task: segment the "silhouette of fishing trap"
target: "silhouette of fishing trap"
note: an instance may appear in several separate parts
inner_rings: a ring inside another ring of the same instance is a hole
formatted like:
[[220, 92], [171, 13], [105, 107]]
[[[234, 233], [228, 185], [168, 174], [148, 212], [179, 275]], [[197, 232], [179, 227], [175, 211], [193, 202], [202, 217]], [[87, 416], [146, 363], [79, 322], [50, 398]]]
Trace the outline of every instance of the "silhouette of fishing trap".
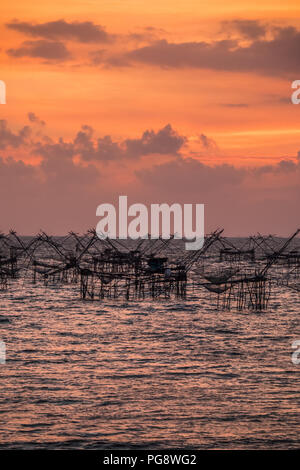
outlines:
[[235, 263], [243, 261], [248, 261], [255, 262], [255, 251], [254, 247], [251, 242], [251, 239], [246, 240], [246, 242], [240, 247], [234, 246], [233, 242], [223, 237], [218, 239], [221, 246], [219, 253], [219, 261], [223, 262]]
[[[246, 248], [236, 249], [230, 241], [223, 239], [218, 240], [222, 245], [219, 261], [222, 262], [226, 261], [238, 263], [234, 270], [231, 266], [217, 273], [203, 274], [204, 281], [200, 284], [216, 297], [216, 307], [229, 310], [234, 306], [240, 310], [245, 309], [263, 310], [267, 308], [271, 293], [273, 278], [270, 272], [273, 267], [279, 264], [284, 259], [289, 258], [290, 253], [286, 253], [287, 248], [298, 234], [300, 230], [297, 230], [291, 237], [280, 246], [277, 243], [271, 254], [268, 254], [255, 264], [253, 264], [256, 259], [254, 248]], [[253, 240], [252, 236], [245, 242], [249, 245]], [[244, 264], [246, 260], [252, 261], [246, 268]], [[229, 257], [226, 256], [224, 261], [224, 252], [231, 253]], [[261, 243], [257, 243], [258, 247], [262, 246], [261, 235], [259, 239]], [[268, 251], [271, 246], [267, 243]], [[232, 246], [227, 248], [228, 243]], [[271, 237], [267, 237], [269, 242]], [[261, 264], [263, 260], [266, 264]]]
[[208, 283], [204, 283], [203, 285], [208, 291], [217, 295], [217, 300], [216, 307], [219, 309], [223, 309], [230, 310], [233, 305], [239, 310], [246, 309], [263, 310], [267, 308], [271, 292], [271, 281], [263, 275], [258, 274], [251, 277], [244, 276], [235, 278], [236, 277], [219, 280], [217, 281], [207, 277]]
[[[161, 251], [166, 249], [172, 239], [166, 240], [158, 239], [153, 242], [141, 239], [137, 248], [133, 250], [122, 252], [116, 246], [116, 242], [105, 238], [105, 242], [111, 246], [105, 249], [101, 254], [92, 258], [93, 262], [92, 267], [86, 267], [80, 270], [80, 291], [82, 299], [109, 298], [141, 299], [150, 298], [154, 299], [175, 297], [186, 298], [187, 292], [187, 274], [194, 264], [218, 238], [220, 230], [206, 237], [202, 248], [171, 262], [167, 256], [158, 256]], [[124, 245], [117, 241], [120, 246], [124, 249]]]
[[6, 290], [8, 286], [8, 279], [15, 279], [17, 276], [20, 269], [18, 266], [18, 260], [19, 256], [18, 247], [13, 245], [9, 236], [6, 236], [0, 233], [0, 290]]
[[52, 237], [43, 232], [34, 237], [20, 237], [12, 230], [8, 235], [0, 234], [0, 290], [8, 290], [18, 278], [23, 280], [23, 284], [30, 283], [61, 288], [68, 285], [73, 285], [72, 292], [83, 300], [123, 299], [127, 300], [164, 299], [176, 298], [187, 299], [197, 293], [202, 296], [209, 292], [210, 299], [218, 309], [228, 309], [233, 308], [262, 310], [267, 308], [273, 283], [299, 291], [300, 263], [300, 254], [299, 239], [295, 242], [299, 230], [284, 242], [273, 236], [263, 236], [259, 234], [242, 241], [222, 237], [223, 230], [219, 229], [205, 236], [202, 248], [194, 251], [185, 251], [183, 241], [159, 238], [155, 239], [123, 240], [98, 237], [94, 229], [81, 236], [71, 231], [66, 237]]

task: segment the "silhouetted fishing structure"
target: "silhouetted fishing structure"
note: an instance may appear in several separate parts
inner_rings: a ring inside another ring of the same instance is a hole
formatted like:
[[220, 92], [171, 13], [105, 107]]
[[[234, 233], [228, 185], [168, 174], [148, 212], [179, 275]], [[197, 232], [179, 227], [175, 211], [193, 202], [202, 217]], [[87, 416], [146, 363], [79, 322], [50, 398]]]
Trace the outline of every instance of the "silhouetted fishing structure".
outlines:
[[185, 298], [187, 289], [187, 273], [197, 261], [219, 237], [221, 231], [217, 231], [205, 237], [203, 245], [199, 250], [193, 251], [171, 263], [166, 256], [159, 256], [160, 252], [168, 246], [173, 238], [165, 240], [158, 238], [148, 245], [143, 239], [135, 250], [131, 250], [122, 243], [121, 247], [127, 251], [121, 251], [116, 245], [116, 241], [120, 246], [120, 241], [105, 239], [104, 242], [110, 245], [97, 257], [93, 256], [93, 266], [81, 269], [80, 290], [82, 299], [107, 298], [117, 298], [122, 297], [127, 299], [168, 298], [173, 295], [177, 297]]
[[219, 229], [205, 236], [202, 247], [194, 251], [185, 251], [176, 244], [179, 240], [157, 238], [152, 241], [150, 237], [137, 240], [124, 240], [98, 237], [97, 232], [93, 229], [82, 235], [71, 232], [65, 237], [55, 237], [42, 232], [34, 237], [20, 237], [12, 230], [8, 235], [0, 234], [0, 290], [7, 290], [17, 278], [22, 278], [24, 285], [28, 282], [59, 287], [73, 284], [81, 300], [126, 299], [124, 300], [167, 299], [173, 298], [187, 299], [198, 290], [205, 290], [209, 295], [216, 308], [228, 310], [232, 308], [262, 310], [267, 308], [274, 284], [292, 289], [299, 292], [300, 262], [299, 229], [289, 238], [283, 241], [271, 235], [265, 236], [260, 235], [252, 236], [240, 243], [222, 236], [223, 230]]
[[[253, 265], [246, 267], [241, 264], [234, 269], [227, 269], [217, 275], [204, 275], [205, 282], [201, 283], [208, 291], [217, 295], [217, 306], [229, 310], [233, 302], [238, 309], [246, 309], [263, 310], [267, 308], [271, 293], [272, 279], [268, 274], [271, 268], [278, 263], [287, 255], [286, 250], [296, 236], [300, 233], [300, 228], [287, 240], [280, 246], [276, 245], [276, 249], [273, 249], [271, 255], [267, 254], [264, 265], [255, 264], [253, 270]], [[230, 261], [239, 262], [249, 260], [254, 264], [255, 258], [255, 254], [251, 255], [249, 259], [247, 255], [252, 253], [253, 248], [249, 249], [243, 249], [238, 250], [232, 245], [229, 250], [234, 254], [234, 258], [230, 257]], [[253, 238], [252, 236], [246, 243], [250, 243]], [[220, 240], [220, 241], [224, 247], [224, 241]], [[219, 261], [224, 261], [223, 257]]]
[[250, 261], [255, 262], [255, 250], [252, 243], [251, 244], [252, 239], [247, 239], [244, 244], [240, 247], [235, 246], [232, 241], [226, 238], [222, 237], [223, 238], [219, 238], [219, 243], [221, 246], [219, 253], [219, 261], [222, 262], [237, 263], [243, 261]]

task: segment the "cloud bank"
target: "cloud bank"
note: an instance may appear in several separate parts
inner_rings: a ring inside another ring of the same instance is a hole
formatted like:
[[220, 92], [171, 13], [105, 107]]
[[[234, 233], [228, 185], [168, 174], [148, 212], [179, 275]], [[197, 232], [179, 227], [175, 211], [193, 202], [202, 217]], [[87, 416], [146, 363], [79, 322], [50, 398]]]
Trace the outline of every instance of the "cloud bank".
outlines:
[[[201, 162], [201, 156], [189, 156], [188, 137], [180, 134], [170, 124], [156, 131], [146, 129], [139, 138], [116, 141], [110, 136], [96, 137], [96, 133], [90, 126], [84, 125], [69, 142], [61, 138], [54, 140], [46, 135], [37, 137], [32, 126], [39, 125], [40, 119], [33, 113], [29, 113], [30, 126], [24, 126], [20, 131], [13, 131], [4, 120], [0, 124], [1, 153], [0, 158], [0, 208], [2, 216], [2, 231], [15, 227], [19, 232], [29, 234], [43, 228], [51, 233], [62, 234], [72, 229], [82, 231], [97, 224], [95, 210], [100, 203], [117, 201], [119, 194], [127, 194], [131, 202], [141, 202], [146, 204], [167, 202], [192, 203], [204, 203], [206, 210], [206, 226], [207, 230], [223, 225], [229, 234], [244, 235], [258, 231], [287, 234], [297, 227], [300, 199], [300, 151], [295, 158], [283, 158], [279, 163], [255, 167], [238, 167], [229, 164], [209, 165]], [[24, 151], [28, 154], [39, 158], [39, 162], [33, 165], [16, 156]], [[208, 151], [215, 142], [200, 132], [203, 152]], [[120, 185], [119, 171], [124, 182]], [[139, 162], [139, 169], [135, 168], [134, 162]], [[168, 160], [159, 162], [168, 154]], [[152, 154], [157, 156], [152, 163]]]

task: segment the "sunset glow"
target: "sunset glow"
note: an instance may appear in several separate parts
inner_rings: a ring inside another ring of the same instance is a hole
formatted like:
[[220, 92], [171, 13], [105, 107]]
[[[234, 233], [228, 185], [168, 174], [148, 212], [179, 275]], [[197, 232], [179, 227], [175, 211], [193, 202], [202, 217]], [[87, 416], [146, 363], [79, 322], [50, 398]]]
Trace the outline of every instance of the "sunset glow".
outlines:
[[[42, 157], [36, 147], [38, 140], [57, 142], [60, 137], [66, 142], [72, 142], [83, 125], [93, 128], [92, 141], [106, 136], [123, 147], [128, 139], [140, 139], [146, 130], [157, 132], [169, 124], [173, 131], [184, 137], [184, 145], [178, 150], [183, 161], [191, 158], [210, 166], [228, 164], [237, 167], [260, 167], [286, 160], [297, 166], [299, 146], [299, 107], [291, 104], [291, 82], [300, 76], [299, 62], [296, 58], [300, 35], [298, 19], [300, 6], [298, 1], [263, 1], [258, 5], [252, 2], [193, 1], [177, 2], [166, 0], [147, 3], [135, 0], [123, 1], [54, 2], [44, 3], [19, 1], [4, 6], [2, 17], [1, 78], [7, 84], [7, 104], [1, 108], [1, 119], [7, 121], [9, 132], [17, 134], [26, 125], [34, 127], [26, 142], [12, 145], [8, 142], [2, 145], [2, 158], [10, 157], [32, 165], [40, 165]], [[136, 158], [128, 155], [121, 162], [109, 156], [109, 164], [102, 159], [83, 158], [74, 151], [73, 162], [86, 167], [88, 159], [101, 175], [112, 178], [108, 189], [100, 180], [94, 181], [92, 191], [99, 199], [116, 196], [124, 188], [134, 199], [152, 191], [132, 192], [132, 183], [142, 188], [137, 172], [148, 169], [174, 159], [172, 152], [159, 150]], [[283, 173], [284, 185], [290, 186], [290, 182], [299, 180], [299, 171], [294, 175]], [[207, 195], [194, 193], [193, 198], [205, 203]], [[33, 113], [37, 119], [28, 123], [28, 113]], [[23, 230], [30, 231], [34, 228], [28, 222]], [[87, 222], [82, 215], [82, 227]], [[174, 199], [171, 189], [168, 196]], [[95, 222], [89, 217], [90, 225]]]

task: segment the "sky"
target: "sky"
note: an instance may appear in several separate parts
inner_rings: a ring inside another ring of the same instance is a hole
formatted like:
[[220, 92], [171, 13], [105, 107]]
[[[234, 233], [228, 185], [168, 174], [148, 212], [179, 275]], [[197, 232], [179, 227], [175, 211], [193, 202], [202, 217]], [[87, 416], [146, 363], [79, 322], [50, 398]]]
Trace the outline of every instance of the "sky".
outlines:
[[3, 6], [1, 18], [0, 79], [6, 83], [6, 105], [0, 105], [0, 230], [5, 232], [12, 228], [23, 234], [32, 234], [42, 229], [54, 234], [64, 234], [71, 230], [82, 232], [97, 224], [96, 207], [105, 202], [116, 203], [119, 195], [128, 195], [129, 203], [205, 203], [205, 224], [207, 231], [223, 226], [227, 235], [246, 235], [258, 232], [287, 235], [299, 226], [300, 178], [300, 107], [291, 103], [291, 83], [300, 78], [300, 1], [230, 1], [110, 0], [37, 2], [16, 0]]

